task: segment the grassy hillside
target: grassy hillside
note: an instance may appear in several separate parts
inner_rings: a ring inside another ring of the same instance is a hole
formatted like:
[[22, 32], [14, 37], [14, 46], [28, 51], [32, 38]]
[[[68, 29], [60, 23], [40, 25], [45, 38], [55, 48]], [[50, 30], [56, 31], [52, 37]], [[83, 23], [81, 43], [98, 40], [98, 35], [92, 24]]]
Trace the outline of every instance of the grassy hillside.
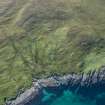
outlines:
[[101, 66], [105, 66], [105, 8], [105, 0], [0, 0], [0, 105], [4, 103], [5, 99], [11, 96], [15, 96], [18, 91], [24, 90], [31, 85], [31, 81], [33, 77], [38, 78], [46, 77], [51, 75], [58, 74], [60, 75], [74, 72], [79, 73], [85, 72], [86, 73], [93, 70], [98, 70]]

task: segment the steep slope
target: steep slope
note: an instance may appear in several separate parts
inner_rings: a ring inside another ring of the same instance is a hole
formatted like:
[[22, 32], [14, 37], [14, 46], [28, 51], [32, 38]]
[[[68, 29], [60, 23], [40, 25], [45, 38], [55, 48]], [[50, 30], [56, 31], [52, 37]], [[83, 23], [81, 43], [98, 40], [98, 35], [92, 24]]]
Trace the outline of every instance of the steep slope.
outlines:
[[103, 0], [58, 0], [4, 0], [0, 0], [0, 95], [1, 95], [0, 99], [0, 103], [3, 103], [4, 100], [10, 96], [16, 95], [16, 92], [22, 90], [31, 85], [31, 81], [33, 77], [38, 78], [44, 77], [56, 74], [60, 75], [75, 72], [75, 73], [88, 72], [94, 70], [98, 70], [100, 67], [105, 65], [105, 19], [105, 1]]

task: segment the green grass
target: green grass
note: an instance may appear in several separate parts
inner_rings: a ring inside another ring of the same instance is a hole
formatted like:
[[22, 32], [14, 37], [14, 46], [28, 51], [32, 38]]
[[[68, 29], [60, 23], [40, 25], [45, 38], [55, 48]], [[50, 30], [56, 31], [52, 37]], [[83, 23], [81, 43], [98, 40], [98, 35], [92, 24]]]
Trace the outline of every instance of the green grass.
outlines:
[[[60, 0], [62, 1], [53, 0], [50, 2], [46, 0], [42, 3], [35, 4], [31, 1], [25, 0], [24, 1], [18, 0], [14, 8], [10, 8], [8, 11], [9, 13], [7, 17], [3, 15], [0, 19], [0, 105], [4, 103], [5, 98], [12, 97], [16, 96], [16, 93], [20, 90], [24, 90], [29, 87], [32, 83], [32, 77], [38, 78], [42, 78], [56, 74], [62, 75], [67, 74], [72, 72], [79, 73], [85, 72], [86, 73], [95, 70], [99, 70], [100, 67], [105, 65], [105, 26], [105, 4], [104, 0], [70, 0]], [[0, 0], [0, 4], [1, 2], [3, 0]]]
[[100, 67], [105, 66], [105, 52], [99, 52], [101, 53], [94, 52], [92, 52], [86, 56], [84, 62], [85, 60], [84, 72], [88, 72], [94, 70], [92, 71], [96, 70], [99, 70]]

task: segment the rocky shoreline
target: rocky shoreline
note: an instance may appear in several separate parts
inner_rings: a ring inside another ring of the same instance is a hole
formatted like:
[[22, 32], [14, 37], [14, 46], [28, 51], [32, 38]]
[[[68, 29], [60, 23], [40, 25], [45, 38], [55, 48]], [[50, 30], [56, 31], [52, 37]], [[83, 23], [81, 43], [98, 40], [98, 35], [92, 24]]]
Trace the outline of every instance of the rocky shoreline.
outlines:
[[80, 74], [71, 74], [67, 75], [60, 77], [62, 76], [55, 76], [44, 79], [40, 79], [35, 81], [33, 81], [33, 86], [29, 89], [28, 89], [18, 97], [15, 100], [9, 101], [6, 102], [6, 105], [27, 105], [28, 103], [34, 101], [32, 100], [36, 101], [37, 104], [39, 100], [40, 101], [43, 96], [43, 90], [45, 89], [49, 91], [57, 92], [57, 91], [61, 92], [63, 90], [67, 88], [67, 89], [71, 89], [70, 90], [79, 94], [85, 95], [85, 96], [91, 93], [92, 96], [94, 96], [94, 95], [99, 93], [100, 92], [105, 91], [105, 67], [101, 67], [100, 70], [91, 72], [87, 74], [84, 73], [79, 75]]

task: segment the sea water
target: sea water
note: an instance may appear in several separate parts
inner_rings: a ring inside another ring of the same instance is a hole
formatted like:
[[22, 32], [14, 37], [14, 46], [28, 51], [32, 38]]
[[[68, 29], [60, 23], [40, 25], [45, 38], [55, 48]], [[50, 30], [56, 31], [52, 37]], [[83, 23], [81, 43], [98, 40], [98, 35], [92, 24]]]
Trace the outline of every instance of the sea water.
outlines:
[[[57, 97], [56, 96], [56, 95], [52, 93], [47, 93], [46, 91], [45, 95], [42, 100], [43, 102], [43, 104], [41, 105], [96, 105], [96, 101], [94, 99], [92, 100], [88, 98], [86, 98], [84, 97], [71, 92], [70, 90], [66, 90], [64, 91], [63, 91], [62, 95]], [[55, 99], [50, 99], [53, 98]]]
[[62, 96], [58, 98], [49, 105], [95, 105], [95, 101], [93, 100], [91, 100], [87, 99], [87, 100], [82, 97], [72, 93], [73, 92], [68, 91], [64, 91]]
[[[58, 94], [51, 92], [53, 93], [49, 92], [48, 92], [44, 90], [44, 92], [43, 90], [44, 95], [42, 99], [40, 104], [37, 105], [104, 105], [105, 105], [105, 93], [98, 94], [98, 95], [94, 97], [96, 98], [91, 99], [90, 97], [86, 97], [81, 95], [75, 94], [77, 93], [72, 92], [69, 90], [64, 90], [61, 95], [56, 95]], [[32, 103], [34, 104], [30, 104], [32, 105], [36, 105], [37, 104]]]

